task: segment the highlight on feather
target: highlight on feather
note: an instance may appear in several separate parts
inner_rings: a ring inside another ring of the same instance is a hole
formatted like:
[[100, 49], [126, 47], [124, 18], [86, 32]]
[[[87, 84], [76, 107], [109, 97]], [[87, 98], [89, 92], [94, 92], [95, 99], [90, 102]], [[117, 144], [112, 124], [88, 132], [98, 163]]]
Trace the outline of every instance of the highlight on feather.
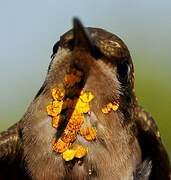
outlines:
[[117, 111], [119, 107], [119, 101], [117, 100], [113, 102], [109, 102], [106, 106], [101, 109], [101, 110], [104, 114], [108, 114], [109, 113], [112, 111]]
[[71, 73], [66, 75], [64, 79], [64, 83], [67, 87], [71, 87], [75, 85], [76, 83], [80, 82], [82, 74], [82, 72], [75, 69], [74, 70], [73, 68]]
[[91, 141], [96, 139], [96, 129], [90, 125], [89, 126], [81, 128], [80, 131], [80, 135], [84, 137], [87, 141]]
[[69, 161], [73, 159], [75, 157], [80, 159], [81, 158], [85, 156], [88, 152], [88, 148], [83, 147], [83, 146], [77, 144], [75, 145], [70, 149], [68, 149], [62, 153], [63, 158], [65, 161]]

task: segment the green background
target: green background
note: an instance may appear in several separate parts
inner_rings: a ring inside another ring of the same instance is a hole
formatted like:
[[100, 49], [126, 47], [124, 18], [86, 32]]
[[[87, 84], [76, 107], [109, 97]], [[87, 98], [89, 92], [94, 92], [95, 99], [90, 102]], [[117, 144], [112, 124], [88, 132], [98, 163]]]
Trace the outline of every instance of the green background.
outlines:
[[28, 1], [18, 0], [13, 1], [7, 0], [6, 1], [0, 0], [0, 83], [0, 131], [5, 129], [20, 119], [40, 87], [44, 80], [52, 51], [53, 44], [57, 41], [62, 34], [71, 28], [72, 16], [79, 16], [86, 26], [99, 27], [106, 29], [114, 33], [123, 39], [129, 48], [135, 65], [136, 91], [139, 101], [154, 117], [160, 129], [163, 141], [167, 148], [168, 152], [171, 158], [171, 109], [171, 74], [170, 70], [171, 66], [171, 0], [145, 0], [141, 1], [133, 0], [110, 0], [106, 1], [92, 0], [73, 0], [75, 1], [67, 0], [59, 1], [55, 0], [43, 1], [38, 0], [36, 1], [32, 0]]

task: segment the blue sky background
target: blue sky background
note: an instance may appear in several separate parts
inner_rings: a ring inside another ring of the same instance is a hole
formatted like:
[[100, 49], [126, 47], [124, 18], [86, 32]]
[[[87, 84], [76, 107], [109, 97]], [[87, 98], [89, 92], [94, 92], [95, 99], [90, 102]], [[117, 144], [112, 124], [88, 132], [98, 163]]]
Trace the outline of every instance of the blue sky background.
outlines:
[[103, 28], [114, 33], [123, 39], [129, 48], [135, 65], [136, 81], [136, 89], [138, 97], [142, 105], [152, 113], [158, 123], [164, 142], [168, 149], [171, 156], [171, 84], [171, 34], [171, 0], [145, 0], [141, 1], [133, 0], [110, 0], [106, 1], [92, 0], [71, 0], [65, 0], [61, 1], [53, 0], [43, 1], [38, 0], [36, 1], [32, 0], [28, 1], [18, 0], [13, 1], [7, 0], [0, 0], [0, 83], [0, 130], [4, 130], [12, 124], [21, 118], [23, 114], [44, 80], [52, 51], [53, 44], [58, 40], [61, 35], [72, 27], [72, 16], [78, 16], [86, 26], [99, 27]]

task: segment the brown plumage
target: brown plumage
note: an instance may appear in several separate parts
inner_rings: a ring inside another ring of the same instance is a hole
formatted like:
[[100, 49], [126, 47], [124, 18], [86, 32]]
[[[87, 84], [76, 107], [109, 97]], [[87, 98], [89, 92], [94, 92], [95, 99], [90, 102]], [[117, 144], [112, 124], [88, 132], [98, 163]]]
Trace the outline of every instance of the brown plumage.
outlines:
[[[55, 44], [53, 51], [52, 60], [49, 67], [47, 76], [44, 83], [21, 120], [15, 125], [6, 131], [0, 134], [0, 179], [34, 179], [38, 180], [57, 179], [92, 179], [113, 180], [134, 179], [138, 180], [147, 179], [169, 179], [170, 167], [168, 156], [162, 143], [155, 123], [151, 116], [139, 106], [134, 91], [134, 73], [133, 64], [128, 49], [121, 39], [114, 35], [102, 29], [94, 28], [84, 28], [78, 19], [74, 19], [74, 28], [60, 37], [60, 41]], [[91, 104], [90, 110], [90, 114], [86, 115], [85, 123], [90, 121], [97, 131], [97, 136], [96, 140], [92, 142], [88, 142], [79, 137], [76, 141], [88, 147], [90, 152], [81, 159], [75, 159], [66, 163], [63, 158], [52, 150], [52, 140], [60, 130], [53, 128], [51, 124], [51, 117], [47, 115], [46, 107], [52, 99], [51, 94], [51, 90], [61, 84], [64, 77], [71, 68], [76, 68], [83, 72], [84, 76], [84, 82], [81, 86], [82, 89], [93, 93], [95, 97]], [[101, 113], [101, 108], [106, 104], [115, 100], [119, 98], [120, 104], [118, 111], [105, 114]]]

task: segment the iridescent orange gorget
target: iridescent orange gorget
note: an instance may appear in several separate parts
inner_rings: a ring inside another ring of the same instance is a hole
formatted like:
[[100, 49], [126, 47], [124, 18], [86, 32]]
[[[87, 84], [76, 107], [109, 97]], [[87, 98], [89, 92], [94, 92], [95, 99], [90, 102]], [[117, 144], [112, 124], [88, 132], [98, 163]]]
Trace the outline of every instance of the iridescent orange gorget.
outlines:
[[[61, 127], [61, 125], [65, 125], [65, 129], [59, 138], [54, 138], [52, 145], [53, 150], [57, 153], [62, 154], [62, 156], [65, 161], [69, 161], [75, 158], [81, 158], [85, 156], [88, 152], [88, 148], [80, 144], [76, 144], [74, 143], [78, 135], [82, 136], [85, 140], [90, 141], [95, 141], [97, 134], [96, 128], [91, 125], [90, 122], [87, 126], [82, 126], [84, 122], [85, 115], [90, 112], [90, 105], [91, 101], [95, 98], [91, 92], [87, 91], [82, 91], [79, 86], [83, 75], [81, 71], [72, 68], [71, 72], [65, 75], [63, 83], [64, 84], [64, 88], [57, 87], [52, 89], [52, 96], [53, 100], [47, 107], [47, 111], [48, 115], [52, 117], [52, 127], [57, 129]], [[114, 102], [109, 102], [106, 106], [102, 107], [101, 111], [106, 114], [112, 111], [117, 111], [119, 107], [119, 102], [118, 101]]]

